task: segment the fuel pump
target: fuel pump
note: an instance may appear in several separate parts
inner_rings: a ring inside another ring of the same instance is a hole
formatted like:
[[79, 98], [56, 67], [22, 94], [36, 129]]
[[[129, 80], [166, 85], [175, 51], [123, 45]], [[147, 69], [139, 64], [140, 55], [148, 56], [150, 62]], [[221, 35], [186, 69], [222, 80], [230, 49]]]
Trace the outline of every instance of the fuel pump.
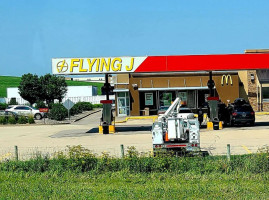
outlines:
[[115, 133], [115, 125], [112, 124], [114, 117], [113, 118], [112, 107], [112, 100], [109, 100], [109, 94], [113, 89], [113, 88], [108, 81], [108, 74], [106, 74], [105, 77], [105, 83], [103, 87], [102, 86], [102, 91], [106, 93], [106, 100], [102, 100], [99, 102], [103, 104], [102, 116], [100, 120], [99, 131], [99, 133], [107, 134], [111, 133]]
[[210, 95], [207, 99], [209, 108], [210, 119], [208, 123], [207, 124], [207, 128], [210, 129], [217, 130], [222, 128], [222, 124], [219, 120], [218, 115], [218, 109], [219, 97], [215, 96], [214, 94], [214, 90], [215, 84], [213, 79], [212, 78], [212, 71], [210, 71], [209, 74], [209, 79], [207, 84], [208, 86]]
[[103, 104], [103, 106], [102, 117], [101, 117], [99, 129], [99, 133], [107, 134], [116, 132], [115, 131], [115, 125], [111, 124], [113, 123], [113, 119], [112, 106], [112, 100], [103, 100], [99, 102]]

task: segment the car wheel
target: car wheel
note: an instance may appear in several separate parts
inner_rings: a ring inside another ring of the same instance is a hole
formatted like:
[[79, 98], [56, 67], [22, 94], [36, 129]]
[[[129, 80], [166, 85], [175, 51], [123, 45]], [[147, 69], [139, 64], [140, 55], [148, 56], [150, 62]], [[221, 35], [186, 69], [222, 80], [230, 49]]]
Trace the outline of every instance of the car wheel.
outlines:
[[251, 121], [253, 122], [250, 122], [250, 126], [254, 126], [255, 125], [255, 121]]
[[41, 114], [35, 114], [34, 118], [35, 116], [35, 119], [39, 120], [43, 119], [42, 118]]

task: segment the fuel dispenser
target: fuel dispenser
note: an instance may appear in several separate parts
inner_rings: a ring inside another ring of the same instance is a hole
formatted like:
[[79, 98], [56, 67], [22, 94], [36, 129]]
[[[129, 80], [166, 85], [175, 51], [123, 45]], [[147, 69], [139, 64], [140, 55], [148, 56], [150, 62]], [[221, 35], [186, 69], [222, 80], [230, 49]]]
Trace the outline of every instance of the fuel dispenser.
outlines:
[[219, 97], [216, 97], [214, 94], [214, 90], [215, 84], [213, 79], [212, 78], [212, 71], [210, 71], [209, 74], [208, 86], [210, 95], [207, 99], [209, 108], [210, 119], [208, 123], [207, 121], [207, 129], [212, 130], [217, 130], [222, 129], [222, 122], [219, 121], [218, 112]]
[[103, 104], [103, 107], [102, 116], [100, 120], [99, 131], [100, 134], [104, 134], [115, 133], [115, 124], [113, 124], [114, 119], [112, 111], [112, 100], [103, 100], [99, 102]]

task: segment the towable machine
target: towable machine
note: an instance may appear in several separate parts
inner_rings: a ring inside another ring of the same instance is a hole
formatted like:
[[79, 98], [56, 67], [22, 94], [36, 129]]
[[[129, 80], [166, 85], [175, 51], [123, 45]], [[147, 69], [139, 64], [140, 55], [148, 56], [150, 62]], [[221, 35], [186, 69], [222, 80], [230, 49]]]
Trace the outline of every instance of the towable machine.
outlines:
[[193, 113], [180, 113], [181, 102], [180, 98], [176, 98], [174, 102], [164, 114], [159, 116], [157, 122], [154, 122], [152, 129], [153, 149], [154, 152], [161, 151], [170, 151], [184, 153], [191, 152], [195, 152], [200, 151], [200, 136], [199, 123], [197, 118], [195, 118]]

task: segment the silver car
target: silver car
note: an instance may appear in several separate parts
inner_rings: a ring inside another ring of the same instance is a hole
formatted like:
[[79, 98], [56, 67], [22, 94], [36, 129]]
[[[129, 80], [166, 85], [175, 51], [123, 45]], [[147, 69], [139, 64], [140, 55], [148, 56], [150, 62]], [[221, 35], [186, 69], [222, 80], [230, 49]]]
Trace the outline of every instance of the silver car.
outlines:
[[19, 115], [27, 116], [32, 115], [33, 115], [35, 119], [39, 120], [43, 118], [44, 117], [44, 113], [39, 111], [38, 109], [28, 106], [22, 105], [11, 105], [10, 107], [9, 105], [5, 111], [11, 111], [17, 113]]

